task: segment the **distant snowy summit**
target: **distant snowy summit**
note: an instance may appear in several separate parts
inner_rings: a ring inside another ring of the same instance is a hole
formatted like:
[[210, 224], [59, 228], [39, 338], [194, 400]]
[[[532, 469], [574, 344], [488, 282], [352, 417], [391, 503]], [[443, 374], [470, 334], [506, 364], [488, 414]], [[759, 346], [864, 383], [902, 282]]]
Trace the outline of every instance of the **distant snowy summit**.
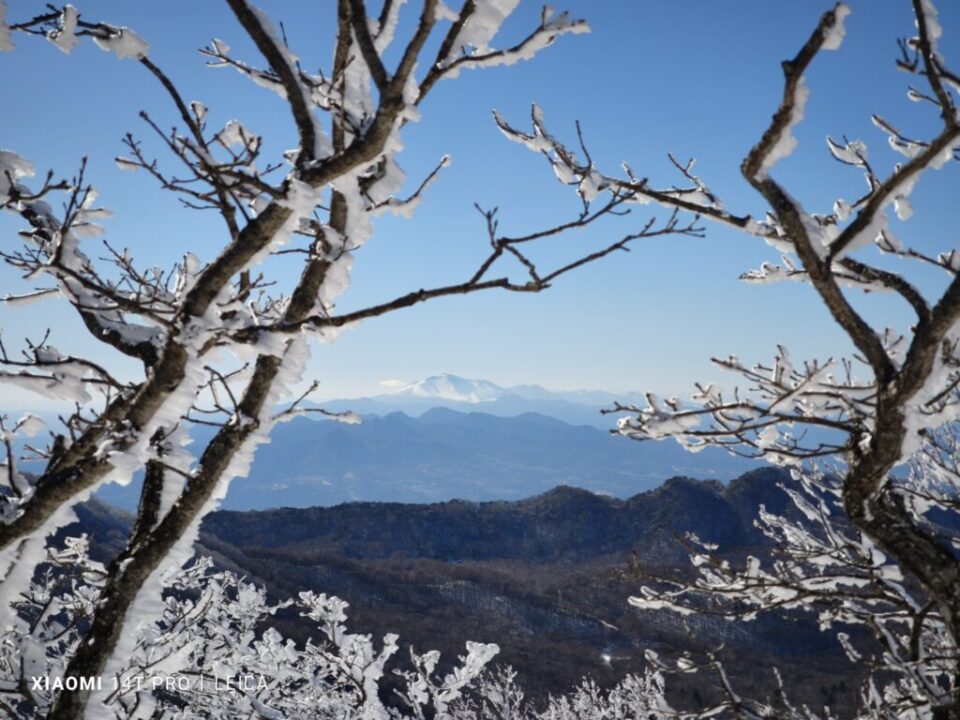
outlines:
[[322, 407], [330, 411], [352, 411], [364, 416], [374, 415], [383, 416], [400, 411], [414, 418], [433, 408], [446, 408], [468, 413], [477, 412], [504, 417], [513, 417], [526, 413], [536, 413], [576, 425], [588, 424], [607, 431], [616, 425], [616, 417], [600, 414], [600, 409], [612, 407], [616, 402], [631, 403], [643, 403], [643, 397], [638, 393], [585, 390], [559, 391], [550, 390], [538, 385], [521, 385], [505, 387], [485, 379], [470, 379], [444, 372], [413, 382], [386, 380], [381, 383], [383, 393], [369, 397], [331, 399], [322, 402]]
[[495, 401], [511, 393], [508, 390], [489, 381], [468, 379], [445, 373], [439, 375], [431, 376], [419, 381], [400, 385], [388, 391], [386, 395], [395, 397], [401, 396], [442, 400], [459, 403], [476, 404], [491, 402]]
[[611, 405], [616, 401], [638, 401], [642, 399], [639, 393], [631, 392], [616, 393], [607, 391], [591, 390], [553, 391], [538, 385], [529, 384], [505, 387], [484, 379], [469, 379], [447, 373], [442, 373], [415, 382], [403, 383], [388, 380], [389, 391], [379, 397], [432, 399], [450, 402], [472, 404], [489, 403], [511, 397], [532, 401], [561, 401], [597, 407]]

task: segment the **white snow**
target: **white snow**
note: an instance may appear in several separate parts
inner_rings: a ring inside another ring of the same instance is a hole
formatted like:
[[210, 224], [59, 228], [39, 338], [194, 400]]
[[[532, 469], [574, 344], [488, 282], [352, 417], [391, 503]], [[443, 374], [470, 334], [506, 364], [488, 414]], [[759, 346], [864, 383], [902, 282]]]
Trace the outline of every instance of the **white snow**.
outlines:
[[51, 33], [49, 38], [53, 44], [66, 54], [71, 53], [78, 41], [76, 33], [77, 23], [79, 14], [77, 10], [74, 6], [67, 4], [64, 8], [61, 14], [60, 25], [59, 29]]
[[[311, 88], [302, 81], [297, 58], [277, 32], [268, 15], [262, 10], [247, 3], [243, 0], [253, 14], [257, 16], [262, 28], [272, 39], [288, 67], [296, 82], [296, 88], [299, 92], [305, 105], [308, 109], [313, 105]], [[315, 115], [311, 114], [315, 140], [315, 147], [310, 149], [316, 158], [322, 158], [329, 154], [330, 141], [322, 124]], [[359, 62], [349, 63], [347, 71], [349, 74], [354, 66], [364, 64]], [[272, 88], [285, 96], [286, 87], [281, 85], [279, 89]], [[258, 76], [250, 75], [255, 81]], [[228, 49], [220, 43], [222, 47]]]
[[894, 206], [897, 217], [902, 221], [908, 220], [913, 215], [913, 209], [911, 204], [905, 195], [899, 195], [894, 198]]
[[14, 48], [12, 40], [12, 32], [6, 21], [7, 5], [7, 0], [0, 0], [0, 51], [12, 51]]
[[788, 122], [781, 132], [779, 137], [763, 159], [756, 175], [757, 179], [766, 178], [773, 166], [782, 159], [786, 158], [796, 149], [798, 142], [792, 133], [792, 128], [801, 122], [804, 116], [805, 105], [809, 97], [809, 90], [803, 77], [798, 79], [794, 94], [792, 112]]
[[211, 42], [211, 44], [215, 52], [220, 55], [228, 55], [231, 49], [229, 45], [218, 38], [214, 38]]
[[464, 24], [454, 41], [450, 55], [455, 58], [472, 49], [482, 52], [488, 51], [490, 43], [504, 21], [518, 6], [520, 0], [476, 0], [474, 12]]
[[[270, 415], [272, 408], [300, 382], [309, 356], [309, 347], [305, 337], [300, 336], [288, 341], [283, 364], [272, 384], [263, 405], [264, 409], [257, 428], [248, 436], [242, 446], [231, 458], [227, 466], [216, 480], [216, 486], [199, 513], [159, 566], [144, 583], [123, 619], [125, 629], [102, 673], [106, 677], [122, 672], [128, 660], [133, 654], [142, 628], [160, 617], [163, 612], [162, 588], [170, 576], [178, 571], [193, 554], [193, 546], [199, 534], [199, 528], [204, 516], [216, 509], [226, 494], [232, 479], [246, 476], [252, 463], [255, 450], [260, 445], [269, 441], [273, 423]], [[110, 689], [106, 688], [93, 694], [85, 716], [92, 720], [98, 717]], [[182, 395], [192, 401], [196, 394], [195, 387], [186, 382], [187, 390]], [[178, 419], [187, 409], [175, 407]]]
[[23, 177], [31, 177], [35, 175], [35, 170], [33, 166], [30, 162], [13, 152], [5, 150], [0, 150], [0, 174], [5, 175], [9, 173], [16, 179]]
[[942, 27], [939, 22], [939, 14], [937, 9], [932, 0], [920, 0], [920, 7], [925, 20], [928, 32], [928, 38], [933, 54], [938, 56], [938, 42], [942, 34]]
[[104, 51], [112, 52], [118, 59], [142, 59], [149, 50], [149, 44], [129, 27], [117, 27], [107, 26], [111, 34], [106, 37], [94, 36], [94, 42]]
[[[847, 244], [842, 253], [838, 253], [838, 257], [851, 253], [874, 242], [888, 228], [889, 220], [886, 212], [880, 209], [870, 217], [867, 225], [854, 236], [851, 241]], [[827, 247], [836, 238], [837, 233], [833, 232], [829, 236], [824, 238]], [[836, 227], [832, 226], [835, 232]]]
[[478, 404], [495, 401], [508, 394], [507, 390], [491, 382], [484, 380], [471, 380], [449, 374], [443, 374], [429, 377], [420, 381], [404, 384], [389, 391], [388, 395], [396, 395], [438, 399], [473, 404]]
[[25, 177], [31, 177], [35, 175], [35, 170], [30, 162], [11, 151], [0, 149], [0, 204], [6, 202], [10, 195], [11, 191], [20, 187], [19, 179]]
[[236, 119], [227, 122], [223, 129], [218, 135], [219, 140], [227, 147], [238, 147], [243, 148], [248, 146], [255, 140], [257, 136]]
[[838, 221], [843, 222], [849, 218], [852, 211], [852, 208], [849, 203], [841, 199], [837, 199], [834, 204], [833, 211]]
[[856, 166], [863, 166], [868, 157], [866, 145], [861, 140], [854, 140], [841, 144], [828, 135], [826, 139], [830, 151], [836, 159], [844, 163]]
[[47, 289], [42, 289], [20, 295], [11, 295], [7, 294], [0, 297], [0, 301], [10, 306], [28, 306], [59, 293], [56, 289], [49, 288]]
[[875, 239], [875, 243], [881, 252], [890, 253], [898, 253], [903, 252], [904, 247], [901, 241], [887, 228], [883, 228]]
[[131, 172], [139, 170], [140, 168], [139, 164], [135, 161], [124, 157], [117, 157], [115, 160], [116, 166], [121, 170]]
[[202, 102], [194, 100], [189, 103], [191, 109], [198, 121], [202, 123], [207, 113], [208, 109]]
[[850, 7], [845, 3], [839, 3], [834, 10], [835, 20], [834, 24], [827, 32], [821, 48], [825, 50], [838, 50], [840, 47], [845, 36], [845, 19], [851, 12]]
[[373, 33], [374, 37], [374, 44], [377, 50], [382, 53], [393, 41], [399, 21], [401, 10], [407, 0], [398, 0], [392, 3], [390, 10], [382, 26], [376, 27]]
[[446, 59], [441, 62], [441, 67], [450, 67], [443, 75], [448, 78], [457, 78], [460, 69], [485, 67], [508, 66], [524, 60], [529, 60], [564, 34], [582, 34], [591, 32], [589, 26], [584, 21], [572, 20], [566, 11], [554, 17], [551, 7], [545, 8], [546, 20], [543, 27], [510, 50], [495, 50], [487, 46], [498, 30], [498, 26], [517, 6], [519, 0], [480, 0], [477, 4], [477, 10], [463, 26]]
[[36, 415], [31, 413], [27, 413], [18, 420], [16, 426], [16, 430], [23, 433], [28, 437], [34, 437], [46, 428], [46, 423], [43, 419]]

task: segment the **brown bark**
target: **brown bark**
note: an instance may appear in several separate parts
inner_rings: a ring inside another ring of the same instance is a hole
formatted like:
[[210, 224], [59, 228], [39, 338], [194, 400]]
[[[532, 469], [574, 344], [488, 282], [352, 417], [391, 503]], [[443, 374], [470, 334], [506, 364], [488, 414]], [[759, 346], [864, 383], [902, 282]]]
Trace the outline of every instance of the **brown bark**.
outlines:
[[[764, 158], [788, 128], [794, 107], [794, 92], [802, 74], [822, 46], [826, 33], [835, 24], [834, 10], [825, 14], [815, 32], [794, 59], [784, 63], [785, 85], [784, 98], [767, 132], [743, 162], [742, 171], [747, 180], [766, 198], [794, 246], [813, 285], [833, 317], [871, 365], [877, 383], [877, 406], [868, 449], [860, 446], [861, 435], [852, 437], [848, 444], [848, 468], [843, 487], [842, 505], [855, 526], [920, 582], [941, 615], [955, 647], [960, 650], [960, 563], [948, 544], [924, 530], [887, 481], [907, 442], [906, 407], [930, 377], [948, 331], [960, 320], [960, 278], [955, 279], [932, 311], [910, 285], [893, 287], [917, 310], [918, 320], [905, 362], [899, 369], [894, 366], [873, 329], [850, 305], [834, 276], [833, 263], [878, 212], [883, 212], [888, 198], [905, 176], [919, 173], [960, 134], [952, 115], [941, 134], [926, 148], [880, 186], [823, 257], [819, 255], [803, 223], [797, 206], [776, 181], [759, 173]], [[950, 706], [936, 709], [937, 717], [960, 720], [960, 696]], [[926, 30], [916, 5], [921, 33]]]
[[[136, 530], [125, 551], [113, 562], [87, 637], [67, 667], [65, 676], [88, 677], [100, 675], [125, 628], [124, 618], [142, 587], [200, 515], [234, 456], [258, 427], [257, 421], [223, 426], [201, 455], [198, 471], [189, 480], [181, 496], [164, 518], [153, 528], [158, 509], [159, 491], [157, 484], [145, 482]], [[262, 355], [257, 359], [253, 375], [237, 408], [240, 417], [254, 420], [269, 410], [264, 406], [285, 357]], [[307, 263], [285, 313], [284, 321], [299, 322], [311, 312], [330, 263], [321, 256], [314, 256]], [[89, 697], [89, 690], [64, 690], [58, 697], [48, 717], [66, 720], [81, 719]], [[335, 193], [330, 212], [331, 226], [341, 232], [346, 224], [346, 206], [340, 194]], [[162, 474], [157, 471], [151, 476], [162, 483]]]
[[[254, 256], [268, 246], [293, 211], [274, 201], [259, 215], [241, 230], [237, 238], [203, 271], [178, 312], [177, 326], [181, 328], [193, 319], [202, 317], [216, 297], [237, 273], [245, 269]], [[130, 401], [124, 413], [117, 413], [116, 421], [95, 425], [84, 436], [83, 447], [95, 447], [121, 424], [126, 423], [126, 437], [115, 442], [115, 452], [123, 452], [133, 446], [138, 439], [138, 431], [142, 430], [184, 380], [188, 355], [178, 333], [172, 332], [148, 377]], [[14, 522], [0, 526], [0, 548], [39, 529], [50, 516], [79, 492], [92, 487], [106, 475], [112, 467], [108, 460], [77, 453], [74, 464], [61, 462], [56, 473], [45, 474], [38, 482], [37, 492]], [[303, 174], [303, 180], [316, 187], [327, 185], [335, 178], [375, 158], [380, 153], [404, 106], [399, 71], [388, 94], [382, 97], [380, 107], [368, 132], [348, 147]], [[432, 27], [433, 19], [426, 25], [422, 23], [415, 40], [421, 47], [426, 38], [419, 36], [423, 29]]]

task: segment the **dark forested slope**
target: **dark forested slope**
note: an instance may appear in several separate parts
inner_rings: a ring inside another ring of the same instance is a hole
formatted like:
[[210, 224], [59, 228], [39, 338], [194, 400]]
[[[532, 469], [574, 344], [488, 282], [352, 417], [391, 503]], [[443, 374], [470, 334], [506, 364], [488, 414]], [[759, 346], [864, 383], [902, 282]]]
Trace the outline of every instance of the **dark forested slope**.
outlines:
[[[499, 643], [502, 649], [500, 659], [515, 666], [534, 697], [565, 690], [588, 674], [607, 684], [644, 665], [644, 649], [722, 645], [743, 690], [769, 690], [773, 676], [756, 668], [781, 665], [795, 694], [808, 703], [844, 705], [853, 699], [857, 680], [833, 637], [819, 632], [810, 618], [762, 617], [748, 624], [732, 623], [708, 614], [683, 618], [667, 612], [636, 612], [626, 601], [647, 575], [688, 573], [690, 565], [680, 540], [687, 531], [720, 545], [734, 561], [749, 553], [766, 553], [766, 542], [752, 523], [760, 504], [779, 512], [788, 508], [787, 498], [777, 484], [785, 475], [766, 468], [748, 473], [728, 484], [675, 477], [656, 489], [622, 500], [564, 486], [522, 501], [477, 503], [457, 501], [425, 505], [350, 503], [334, 507], [215, 513], [206, 519], [200, 541], [219, 563], [266, 585], [275, 596], [289, 596], [308, 588], [338, 595], [350, 602], [351, 628], [376, 635], [398, 631], [402, 642], [423, 649], [433, 646], [453, 658], [468, 639]], [[303, 640], [312, 631], [294, 614], [278, 617], [284, 631]], [[697, 679], [675, 686], [692, 695]]]

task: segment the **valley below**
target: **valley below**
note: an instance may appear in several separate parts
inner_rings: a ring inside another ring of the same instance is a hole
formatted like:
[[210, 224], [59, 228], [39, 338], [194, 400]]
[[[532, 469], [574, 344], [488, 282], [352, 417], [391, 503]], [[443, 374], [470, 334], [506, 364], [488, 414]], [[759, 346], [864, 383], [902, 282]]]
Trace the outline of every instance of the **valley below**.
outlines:
[[[499, 644], [498, 663], [513, 665], [528, 696], [536, 702], [567, 691], [588, 676], [604, 687], [615, 685], [626, 673], [642, 671], [648, 649], [670, 659], [686, 648], [718, 650], [741, 693], [766, 695], [776, 686], [772, 668], [779, 667], [792, 700], [816, 707], [828, 705], [837, 710], [854, 705], [860, 678], [831, 633], [819, 633], [813, 618], [788, 614], [762, 615], [750, 623], [732, 622], [706, 612], [684, 618], [667, 611], [639, 611], [627, 599], [656, 577], [691, 577], [691, 564], [681, 540], [688, 531], [719, 545], [724, 557], [741, 564], [749, 553], [767, 559], [768, 543], [752, 522], [759, 506], [790, 515], [791, 505], [778, 484], [787, 477], [780, 471], [761, 468], [725, 484], [676, 476], [657, 488], [623, 500], [565, 486], [520, 501], [455, 501], [427, 504], [353, 502], [327, 507], [215, 512], [204, 521], [197, 553], [265, 588], [274, 602], [310, 589], [347, 599], [350, 630], [380, 637], [391, 631], [400, 634], [400, 648], [439, 649], [448, 661], [462, 654], [467, 639]], [[99, 547], [107, 554], [123, 540], [125, 515], [102, 504], [93, 504], [80, 516], [86, 531], [100, 537]], [[671, 677], [670, 696], [678, 708], [700, 705], [714, 692], [712, 679], [703, 673]], [[272, 624], [300, 643], [319, 631], [294, 611], [280, 610]]]
[[[605, 689], [648, 667], [648, 651], [671, 663], [687, 652], [716, 653], [744, 696], [775, 696], [777, 667], [791, 702], [839, 711], [856, 706], [863, 669], [847, 660], [833, 631], [820, 633], [813, 616], [772, 611], [749, 622], [730, 621], [708, 609], [684, 617], [665, 610], [637, 610], [628, 601], [645, 584], [695, 575], [684, 542], [688, 532], [719, 546], [720, 557], [741, 566], [751, 554], [765, 563], [773, 561], [771, 544], [754, 525], [760, 506], [803, 523], [780, 483], [789, 482], [787, 473], [711, 448], [692, 455], [673, 442], [633, 442], [610, 435], [616, 419], [599, 411], [617, 396], [600, 392], [554, 393], [532, 385], [505, 389], [490, 382], [441, 374], [377, 397], [327, 402], [325, 410], [360, 412], [362, 423], [344, 424], [301, 417], [280, 425], [257, 454], [248, 477], [234, 480], [221, 510], [205, 517], [196, 552], [265, 589], [274, 603], [308, 590], [346, 599], [349, 630], [380, 638], [397, 632], [402, 657], [408, 648], [442, 651], [441, 669], [450, 668], [468, 640], [499, 644], [498, 664], [512, 666], [528, 698], [541, 707], [547, 697], [568, 692], [587, 677]], [[93, 535], [99, 559], [108, 560], [123, 547], [139, 492], [138, 482], [125, 487], [109, 487], [79, 512], [82, 530]], [[668, 695], [676, 708], [701, 707], [717, 697], [715, 678], [705, 671], [671, 675]], [[300, 644], [321, 632], [294, 609], [279, 609], [270, 624]], [[194, 427], [195, 440], [203, 445], [205, 428]]]

